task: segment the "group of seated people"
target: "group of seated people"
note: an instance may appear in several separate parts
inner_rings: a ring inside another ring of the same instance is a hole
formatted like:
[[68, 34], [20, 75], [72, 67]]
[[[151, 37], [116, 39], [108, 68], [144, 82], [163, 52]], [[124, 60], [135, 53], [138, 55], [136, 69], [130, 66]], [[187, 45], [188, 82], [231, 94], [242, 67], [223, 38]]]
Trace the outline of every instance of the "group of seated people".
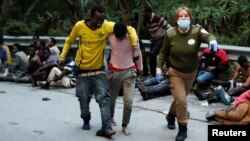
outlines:
[[249, 90], [250, 84], [250, 66], [248, 60], [246, 56], [241, 55], [241, 56], [238, 57], [237, 62], [238, 63], [236, 67], [232, 77], [229, 81], [221, 82], [214, 82], [217, 87], [215, 87], [213, 91], [202, 92], [196, 89], [194, 89], [194, 92], [198, 99], [201, 100], [207, 100], [208, 103], [216, 102], [221, 101], [225, 104], [228, 105], [230, 105], [234, 99], [234, 98], [239, 96], [248, 90]]
[[[222, 102], [226, 105], [230, 105], [225, 109], [219, 109], [215, 111], [206, 113], [205, 118], [209, 121], [215, 121], [223, 125], [250, 125], [250, 67], [249, 62], [246, 56], [240, 55], [237, 59], [237, 63], [233, 73], [231, 75], [231, 68], [227, 54], [225, 50], [221, 49], [213, 49], [205, 48], [201, 53], [200, 58], [200, 66], [194, 86], [193, 91], [198, 100], [207, 100], [208, 104], [215, 102]], [[138, 81], [136, 85], [141, 95], [143, 100], [148, 100], [157, 97], [163, 96], [170, 95], [170, 84], [167, 78], [167, 72], [164, 77], [163, 75], [159, 83], [155, 77], [145, 79], [142, 81]], [[215, 80], [215, 78], [220, 78], [221, 74], [225, 74], [228, 76], [223, 80]]]
[[[1, 61], [0, 65], [1, 67], [0, 71], [4, 73], [0, 77], [0, 81], [7, 81], [21, 83], [30, 83], [34, 86], [38, 86], [45, 89], [49, 89], [51, 85], [56, 86], [61, 86], [65, 88], [70, 88], [75, 87], [75, 79], [74, 75], [75, 69], [75, 63], [72, 58], [68, 59], [65, 66], [61, 69], [57, 64], [59, 57], [60, 51], [56, 45], [56, 41], [55, 38], [51, 37], [47, 40], [47, 43], [39, 40], [39, 36], [33, 36], [33, 41], [29, 46], [26, 52], [22, 50], [19, 43], [15, 43], [10, 46], [4, 45], [3, 41], [3, 37], [1, 34], [1, 41], [0, 52], [4, 55], [1, 55]], [[3, 46], [7, 46], [9, 54], [7, 54], [5, 50], [2, 50]], [[7, 62], [7, 58], [11, 58], [11, 62]]]
[[[197, 96], [198, 100], [207, 100], [208, 104], [216, 102], [222, 102], [227, 105], [231, 104], [235, 97], [240, 95], [249, 89], [250, 85], [250, 74], [249, 63], [246, 56], [240, 55], [237, 60], [237, 64], [234, 70], [233, 74], [231, 74], [232, 67], [230, 64], [228, 56], [224, 49], [214, 48], [206, 48], [201, 51], [200, 58], [200, 66], [194, 86], [193, 91], [196, 96]], [[169, 95], [171, 94], [170, 89], [170, 84], [167, 78], [167, 73], [160, 79], [159, 83], [155, 77], [137, 81], [136, 85], [141, 95], [143, 100], [151, 99], [157, 97]], [[220, 75], [224, 75], [222, 74], [226, 74], [227, 78], [220, 78]], [[216, 78], [223, 79], [225, 80], [216, 80]]]

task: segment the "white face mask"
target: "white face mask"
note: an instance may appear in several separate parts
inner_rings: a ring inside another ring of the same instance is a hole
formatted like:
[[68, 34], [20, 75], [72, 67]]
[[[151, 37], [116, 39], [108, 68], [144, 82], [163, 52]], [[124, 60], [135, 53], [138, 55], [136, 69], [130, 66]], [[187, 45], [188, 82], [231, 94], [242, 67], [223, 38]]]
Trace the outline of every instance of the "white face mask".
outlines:
[[190, 20], [178, 20], [177, 23], [180, 28], [188, 28], [190, 25]]

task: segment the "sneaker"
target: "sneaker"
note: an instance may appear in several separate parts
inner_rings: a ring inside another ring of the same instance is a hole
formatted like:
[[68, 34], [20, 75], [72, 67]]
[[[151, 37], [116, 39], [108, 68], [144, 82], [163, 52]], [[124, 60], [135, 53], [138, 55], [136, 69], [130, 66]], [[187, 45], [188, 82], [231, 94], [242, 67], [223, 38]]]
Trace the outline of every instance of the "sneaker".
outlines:
[[221, 89], [220, 90], [220, 94], [219, 92], [220, 97], [222, 100], [224, 104], [229, 105], [231, 104], [232, 98], [232, 97], [227, 94], [224, 90], [223, 88]]
[[198, 90], [194, 88], [193, 91], [196, 96], [199, 100], [205, 100], [205, 99], [202, 93], [198, 91]]
[[3, 75], [5, 77], [7, 77], [9, 73], [9, 69], [7, 68], [6, 68]]
[[223, 83], [222, 86], [223, 87], [224, 87], [226, 91], [230, 91], [228, 90], [232, 89], [232, 83], [230, 82], [225, 82], [227, 83]]
[[96, 133], [96, 136], [107, 137], [105, 138], [110, 138], [115, 134], [117, 133], [115, 131], [111, 129], [106, 129], [108, 130], [104, 131], [100, 129], [100, 131], [99, 129]]
[[237, 84], [238, 83], [234, 80], [231, 80], [229, 81], [230, 83], [231, 84], [229, 89], [227, 90], [229, 91], [234, 88], [236, 88]]

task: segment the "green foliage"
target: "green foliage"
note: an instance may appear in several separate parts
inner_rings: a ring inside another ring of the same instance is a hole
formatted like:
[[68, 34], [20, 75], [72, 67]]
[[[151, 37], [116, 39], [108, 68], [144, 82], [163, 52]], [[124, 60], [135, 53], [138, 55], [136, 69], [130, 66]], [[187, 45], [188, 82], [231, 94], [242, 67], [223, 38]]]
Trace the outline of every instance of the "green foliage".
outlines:
[[240, 36], [236, 35], [229, 36], [221, 35], [217, 35], [216, 37], [219, 42], [219, 44], [223, 44], [234, 45], [240, 45], [238, 44], [240, 40]]
[[48, 36], [68, 36], [68, 33], [65, 32], [59, 29], [55, 29], [51, 28], [48, 30]]
[[11, 20], [8, 22], [7, 23], [3, 29], [4, 34], [16, 36], [25, 36], [30, 35], [31, 31], [31, 30], [27, 25], [27, 24], [21, 21], [17, 21]]
[[245, 46], [249, 46], [250, 44], [250, 22], [246, 23], [243, 27], [242, 25], [242, 30], [243, 30], [240, 36], [240, 39], [239, 44]]
[[[246, 46], [250, 46], [250, 26], [249, 22], [250, 18], [250, 0], [192, 0], [188, 1], [178, 0], [117, 0], [81, 0], [73, 1], [71, 0], [67, 1], [55, 0], [53, 1], [49, 0], [39, 1], [31, 13], [27, 16], [27, 10], [31, 7], [35, 0], [19, 0], [17, 1], [13, 1], [12, 6], [9, 13], [10, 17], [7, 21], [12, 21], [2, 26], [5, 34], [14, 35], [33, 35], [34, 32], [39, 32], [40, 35], [48, 35], [63, 36], [69, 34], [74, 23], [83, 17], [87, 18], [91, 8], [95, 3], [99, 3], [105, 5], [107, 12], [107, 19], [114, 21], [118, 21], [122, 14], [119, 4], [119, 1], [123, 1], [123, 8], [129, 12], [132, 20], [131, 24], [135, 27], [138, 21], [138, 15], [140, 15], [142, 10], [142, 6], [148, 6], [152, 7], [153, 11], [161, 15], [173, 26], [175, 25], [175, 21], [173, 19], [176, 9], [182, 6], [189, 7], [192, 12], [194, 24], [200, 24], [211, 33], [216, 34], [219, 44], [225, 44]], [[146, 39], [150, 38], [146, 25], [142, 24], [140, 28], [140, 37]], [[26, 24], [23, 23], [24, 17], [28, 18]], [[73, 5], [79, 2], [80, 8], [75, 5]]]
[[29, 25], [31, 32], [31, 33], [35, 33], [38, 32], [41, 27], [41, 25], [39, 23], [34, 22], [30, 23], [30, 27]]

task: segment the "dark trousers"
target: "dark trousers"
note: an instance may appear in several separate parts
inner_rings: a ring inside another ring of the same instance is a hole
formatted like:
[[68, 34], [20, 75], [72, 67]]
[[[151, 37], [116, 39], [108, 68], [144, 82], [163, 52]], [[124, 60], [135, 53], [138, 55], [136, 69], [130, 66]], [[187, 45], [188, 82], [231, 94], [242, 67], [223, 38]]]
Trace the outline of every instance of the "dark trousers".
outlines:
[[169, 86], [169, 84], [168, 80], [164, 80], [162, 81], [158, 85], [148, 86], [147, 89], [148, 87], [147, 92], [149, 94], [153, 94], [155, 96], [160, 96], [169, 95], [171, 94]]
[[143, 66], [143, 76], [148, 76], [149, 75], [149, 71], [147, 61], [147, 56], [146, 52], [145, 47], [143, 44], [141, 39], [139, 39], [141, 54], [142, 52]]
[[150, 63], [149, 61], [150, 70], [150, 74], [153, 76], [157, 75], [156, 74], [157, 57], [157, 56], [159, 53], [163, 43], [163, 39], [160, 40], [151, 40], [150, 53], [150, 61], [149, 59]]

